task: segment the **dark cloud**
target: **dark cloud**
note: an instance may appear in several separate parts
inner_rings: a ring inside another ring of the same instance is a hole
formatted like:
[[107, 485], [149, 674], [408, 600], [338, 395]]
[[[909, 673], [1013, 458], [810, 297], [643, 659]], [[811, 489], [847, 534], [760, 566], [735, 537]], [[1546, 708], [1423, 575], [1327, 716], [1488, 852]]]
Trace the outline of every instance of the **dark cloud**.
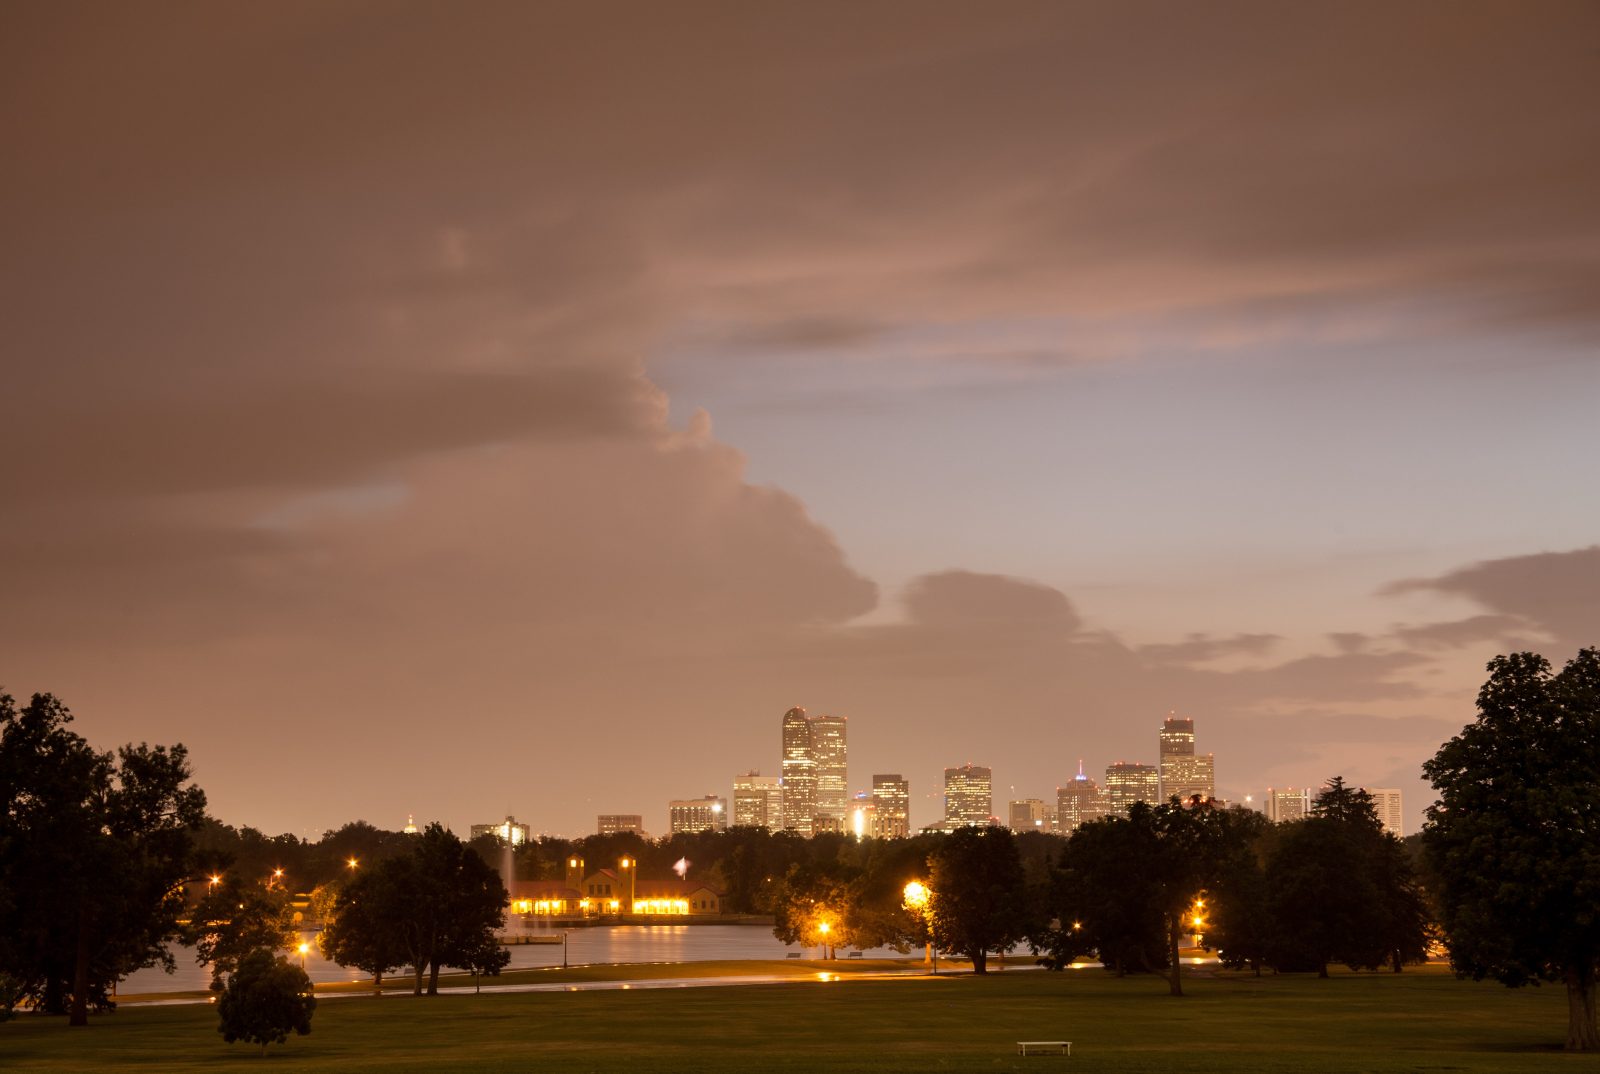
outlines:
[[909, 585], [904, 598], [905, 607], [915, 624], [932, 627], [961, 626], [1011, 631], [1019, 630], [1042, 635], [1070, 635], [1078, 630], [1082, 623], [1066, 597], [1053, 588], [1023, 579], [954, 570], [922, 576]]
[[1432, 591], [1468, 598], [1495, 613], [1466, 620], [1433, 634], [1433, 640], [1465, 636], [1463, 640], [1473, 640], [1472, 631], [1506, 628], [1520, 621], [1553, 636], [1563, 647], [1574, 648], [1600, 644], [1600, 545], [1564, 552], [1551, 552], [1484, 561], [1435, 578], [1403, 580], [1386, 587], [1384, 593], [1397, 594], [1419, 591]]
[[1425, 648], [1460, 648], [1487, 641], [1498, 641], [1519, 636], [1529, 631], [1531, 624], [1518, 616], [1485, 614], [1452, 621], [1431, 623], [1412, 627], [1404, 626], [1395, 628], [1395, 636], [1408, 644]]

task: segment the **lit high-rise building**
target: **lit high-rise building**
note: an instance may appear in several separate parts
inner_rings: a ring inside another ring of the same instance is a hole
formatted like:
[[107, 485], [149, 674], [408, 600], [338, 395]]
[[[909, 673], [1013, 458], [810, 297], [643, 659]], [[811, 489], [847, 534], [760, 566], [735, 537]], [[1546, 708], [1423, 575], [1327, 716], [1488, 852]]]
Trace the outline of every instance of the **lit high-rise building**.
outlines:
[[813, 819], [816, 814], [816, 766], [812, 751], [812, 726], [804, 708], [794, 707], [784, 714], [782, 725], [782, 827], [807, 835], [813, 833]]
[[644, 834], [643, 820], [642, 815], [634, 814], [602, 814], [597, 816], [597, 831], [599, 835], [608, 835], [630, 833]]
[[1118, 762], [1107, 767], [1105, 788], [1108, 813], [1126, 817], [1132, 804], [1141, 801], [1154, 805], [1160, 801], [1159, 771], [1154, 765]]
[[993, 818], [992, 771], [987, 767], [966, 764], [958, 768], [944, 769], [945, 803], [945, 828], [952, 829], [972, 825], [987, 825]]
[[1403, 837], [1403, 819], [1401, 790], [1392, 788], [1362, 788], [1371, 798], [1374, 809], [1385, 831], [1397, 837]]
[[782, 794], [781, 783], [778, 777], [761, 775], [755, 770], [735, 777], [733, 785], [733, 812], [732, 823], [737, 826], [754, 827], [764, 827], [775, 830], [782, 826], [782, 814], [781, 810]]
[[1280, 823], [1302, 819], [1309, 814], [1311, 794], [1308, 788], [1272, 788], [1268, 787], [1263, 800], [1263, 812], [1269, 820]]
[[728, 812], [726, 800], [716, 795], [707, 795], [700, 799], [672, 800], [669, 804], [669, 834], [726, 830]]
[[872, 816], [873, 828], [871, 834], [880, 838], [906, 838], [909, 834], [909, 782], [898, 774], [873, 774], [872, 800], [874, 807]]
[[1214, 756], [1210, 754], [1197, 754], [1195, 750], [1194, 720], [1169, 716], [1164, 722], [1159, 734], [1160, 759], [1159, 764], [1159, 800], [1164, 802], [1174, 796], [1186, 804], [1196, 795], [1205, 800], [1215, 798]]
[[487, 835], [491, 835], [501, 842], [514, 846], [520, 846], [530, 840], [532, 834], [529, 825], [516, 822], [512, 816], [507, 816], [504, 821], [493, 824], [470, 826], [470, 838], [475, 839]]
[[1051, 831], [1049, 806], [1042, 800], [1038, 799], [1011, 800], [1008, 804], [1008, 825], [1013, 832], [1040, 831]]
[[847, 774], [847, 717], [819, 715], [811, 718], [811, 753], [815, 766], [815, 791], [814, 816], [845, 820], [849, 812], [849, 796]]
[[1065, 785], [1057, 788], [1057, 808], [1056, 831], [1069, 835], [1083, 824], [1103, 818], [1109, 812], [1105, 793], [1094, 780], [1084, 774], [1081, 758], [1076, 776]]

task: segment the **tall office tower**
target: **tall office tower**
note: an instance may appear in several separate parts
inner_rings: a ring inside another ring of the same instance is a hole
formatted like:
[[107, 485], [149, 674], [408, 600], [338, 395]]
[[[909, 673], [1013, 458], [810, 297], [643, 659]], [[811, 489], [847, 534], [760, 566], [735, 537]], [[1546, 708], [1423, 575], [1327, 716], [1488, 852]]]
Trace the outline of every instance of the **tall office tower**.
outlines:
[[1038, 799], [1010, 800], [1008, 807], [1008, 825], [1012, 831], [1019, 833], [1029, 831], [1049, 831], [1051, 828], [1048, 805], [1042, 800]]
[[1263, 799], [1263, 813], [1273, 822], [1284, 822], [1302, 819], [1310, 813], [1310, 793], [1308, 788], [1272, 788], [1268, 787]]
[[1142, 801], [1153, 805], [1160, 801], [1159, 773], [1156, 766], [1135, 763], [1117, 762], [1107, 767], [1105, 788], [1108, 814], [1126, 817], [1130, 806], [1134, 803]]
[[607, 835], [627, 833], [633, 833], [644, 834], [643, 821], [642, 815], [632, 814], [602, 814], [597, 816], [597, 831], [599, 835]]
[[784, 713], [782, 728], [783, 755], [782, 764], [782, 827], [809, 836], [813, 831], [813, 819], [816, 814], [816, 767], [812, 752], [812, 725], [803, 708], [795, 707]]
[[987, 825], [992, 817], [993, 810], [991, 770], [986, 767], [966, 764], [958, 768], [944, 769], [945, 803], [945, 827], [951, 829], [971, 825]]
[[815, 765], [816, 781], [814, 816], [846, 821], [849, 811], [850, 799], [847, 777], [847, 717], [820, 715], [811, 718], [811, 755]]
[[909, 836], [909, 782], [898, 774], [873, 774], [872, 800], [875, 808], [872, 815], [873, 825], [872, 835], [881, 838], [904, 838]]
[[735, 826], [762, 827], [776, 830], [782, 826], [781, 802], [782, 794], [780, 779], [774, 776], [763, 776], [756, 770], [734, 777], [734, 789], [732, 822]]
[[1370, 795], [1374, 809], [1385, 831], [1397, 837], [1403, 837], [1402, 795], [1400, 789], [1384, 788], [1362, 788]]
[[1064, 786], [1057, 788], [1057, 806], [1056, 829], [1059, 833], [1071, 835], [1082, 824], [1101, 819], [1107, 814], [1108, 806], [1104, 790], [1097, 785], [1095, 781], [1084, 774], [1081, 758], [1076, 776]]
[[725, 799], [714, 795], [707, 795], [700, 799], [672, 800], [669, 804], [669, 834], [725, 830], [727, 826], [727, 804]]
[[1215, 798], [1214, 756], [1210, 754], [1196, 755], [1195, 746], [1194, 720], [1169, 716], [1164, 722], [1159, 734], [1160, 762], [1160, 800], [1164, 802], [1174, 796], [1186, 803], [1196, 794], [1203, 800]]

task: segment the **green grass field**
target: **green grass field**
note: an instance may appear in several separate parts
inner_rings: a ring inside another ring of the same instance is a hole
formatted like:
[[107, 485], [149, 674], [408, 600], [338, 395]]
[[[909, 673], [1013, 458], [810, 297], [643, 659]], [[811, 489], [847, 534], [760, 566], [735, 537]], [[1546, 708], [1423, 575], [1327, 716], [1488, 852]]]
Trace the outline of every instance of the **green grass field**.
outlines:
[[[1596, 1071], [1600, 1059], [1564, 1054], [1565, 996], [1551, 988], [1517, 990], [1456, 980], [1438, 968], [1387, 974], [1265, 977], [1226, 974], [1189, 980], [1187, 998], [1169, 998], [1162, 981], [1146, 977], [1117, 980], [1095, 969], [1058, 974], [1010, 971], [989, 976], [818, 981], [819, 963], [742, 963], [745, 973], [796, 973], [794, 983], [652, 990], [329, 999], [319, 1005], [310, 1037], [293, 1037], [262, 1060], [256, 1047], [223, 1043], [212, 1007], [128, 1006], [70, 1032], [62, 1019], [21, 1018], [0, 1026], [0, 1070], [17, 1074], [118, 1069], [178, 1074], [205, 1071], [383, 1072], [466, 1071], [509, 1074], [607, 1072], [884, 1072], [1058, 1070], [1123, 1072]], [[1073, 1058], [1015, 1056], [1018, 1039], [1072, 1039]], [[594, 971], [571, 971], [573, 979], [594, 978]]]

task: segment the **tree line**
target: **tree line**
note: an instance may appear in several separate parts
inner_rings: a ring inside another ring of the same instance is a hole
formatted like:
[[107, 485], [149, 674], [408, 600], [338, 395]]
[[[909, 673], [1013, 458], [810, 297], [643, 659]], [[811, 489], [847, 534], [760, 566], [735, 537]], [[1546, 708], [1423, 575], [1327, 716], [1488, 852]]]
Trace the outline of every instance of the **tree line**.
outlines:
[[[560, 876], [567, 856], [580, 852], [594, 868], [628, 855], [652, 872], [684, 857], [741, 912], [771, 913], [780, 939], [828, 947], [929, 944], [965, 956], [981, 974], [988, 956], [1026, 942], [1053, 969], [1091, 953], [1115, 973], [1161, 972], [1181, 995], [1180, 940], [1193, 932], [1230, 967], [1326, 973], [1331, 964], [1395, 970], [1424, 956], [1435, 924], [1458, 974], [1516, 985], [1563, 984], [1569, 997], [1569, 1048], [1598, 1049], [1595, 983], [1600, 974], [1600, 829], [1600, 651], [1584, 649], [1558, 673], [1536, 652], [1497, 657], [1477, 700], [1478, 717], [1422, 767], [1439, 793], [1421, 837], [1421, 873], [1404, 844], [1382, 831], [1366, 795], [1333, 778], [1303, 820], [1277, 826], [1248, 811], [1172, 801], [1085, 825], [1068, 837], [984, 827], [890, 841], [738, 829], [648, 842], [632, 835], [537, 841], [518, 850], [511, 867], [518, 879]], [[26, 706], [0, 696], [0, 1015], [20, 1003], [82, 1026], [90, 1010], [110, 1009], [114, 983], [140, 967], [173, 963], [169, 942], [187, 937], [220, 981], [271, 979], [282, 962], [255, 958], [281, 945], [288, 931], [287, 888], [315, 887], [329, 956], [378, 976], [410, 966], [414, 991], [435, 991], [441, 966], [495, 973], [505, 957], [492, 941], [508, 899], [494, 840], [465, 843], [435, 824], [414, 837], [353, 823], [313, 843], [228, 827], [204, 816], [205, 795], [190, 783], [185, 748], [140, 744], [100, 753], [70, 729], [71, 713], [51, 694], [35, 694]]]

